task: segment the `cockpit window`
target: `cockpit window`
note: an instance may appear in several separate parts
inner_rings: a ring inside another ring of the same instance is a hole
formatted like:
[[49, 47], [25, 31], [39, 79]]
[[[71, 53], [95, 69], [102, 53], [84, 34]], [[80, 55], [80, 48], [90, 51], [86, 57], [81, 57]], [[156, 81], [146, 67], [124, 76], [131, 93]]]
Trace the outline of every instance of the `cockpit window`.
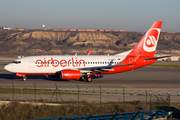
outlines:
[[12, 63], [18, 64], [22, 62], [20, 61], [13, 61]]

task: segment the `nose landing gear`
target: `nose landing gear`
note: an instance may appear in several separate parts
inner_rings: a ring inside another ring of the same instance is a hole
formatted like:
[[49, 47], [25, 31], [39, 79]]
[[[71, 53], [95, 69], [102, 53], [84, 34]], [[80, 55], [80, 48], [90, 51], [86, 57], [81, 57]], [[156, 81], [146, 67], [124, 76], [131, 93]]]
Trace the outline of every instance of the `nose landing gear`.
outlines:
[[23, 77], [22, 80], [22, 81], [26, 81], [27, 79], [27, 77]]

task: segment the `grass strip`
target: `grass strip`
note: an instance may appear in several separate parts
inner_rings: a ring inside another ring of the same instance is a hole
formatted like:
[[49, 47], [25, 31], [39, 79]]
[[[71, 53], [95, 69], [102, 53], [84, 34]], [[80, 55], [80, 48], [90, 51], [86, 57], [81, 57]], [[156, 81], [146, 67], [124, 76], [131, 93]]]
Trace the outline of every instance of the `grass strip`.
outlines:
[[[14, 94], [35, 94], [35, 89], [31, 88], [33, 89], [25, 88], [22, 89], [18, 88], [14, 88]], [[51, 94], [52, 96], [53, 92], [57, 92], [56, 91], [48, 89], [36, 89], [36, 94]], [[12, 94], [13, 93], [13, 89], [11, 88], [0, 88], [0, 94]], [[59, 94], [72, 94], [73, 93], [75, 95], [79, 93], [77, 92], [72, 92], [58, 91], [59, 92], [61, 93]], [[79, 92], [80, 95], [94, 95], [98, 93], [87, 93]]]
[[137, 104], [133, 104], [115, 103], [103, 104], [102, 102], [101, 107], [99, 103], [80, 103], [57, 106], [49, 106], [47, 105], [35, 106], [31, 104], [21, 104], [17, 101], [15, 101], [6, 106], [3, 106], [0, 110], [0, 120], [20, 120], [31, 119], [46, 118], [50, 118], [68, 116], [87, 115], [100, 114], [115, 113], [126, 112], [142, 110], [146, 111], [149, 109], [149, 105], [143, 104], [145, 103]]
[[[146, 103], [141, 101], [123, 102], [102, 102], [101, 104], [96, 102], [92, 103], [85, 102], [75, 103], [74, 104], [70, 103], [71, 104], [64, 103], [64, 106], [62, 102], [60, 106], [51, 106], [43, 104], [43, 105], [23, 104], [20, 103], [20, 101], [15, 101], [5, 105], [3, 105], [0, 110], [0, 120], [20, 120], [31, 119], [46, 118], [63, 117], [68, 116], [87, 115], [99, 114], [116, 113], [132, 112], [139, 111], [146, 111], [150, 109], [150, 104], [153, 110], [156, 109], [157, 105], [157, 103], [156, 102], [152, 102], [147, 104]], [[171, 103], [171, 107], [179, 108], [179, 103]]]

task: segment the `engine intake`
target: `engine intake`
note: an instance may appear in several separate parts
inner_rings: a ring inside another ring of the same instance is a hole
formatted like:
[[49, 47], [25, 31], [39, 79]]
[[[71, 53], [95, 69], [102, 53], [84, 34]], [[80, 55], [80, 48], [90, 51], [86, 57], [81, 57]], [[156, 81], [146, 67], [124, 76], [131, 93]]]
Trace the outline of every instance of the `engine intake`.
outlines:
[[79, 70], [70, 70], [66, 69], [68, 70], [62, 70], [60, 74], [60, 79], [70, 79], [79, 80], [81, 76], [81, 74]]

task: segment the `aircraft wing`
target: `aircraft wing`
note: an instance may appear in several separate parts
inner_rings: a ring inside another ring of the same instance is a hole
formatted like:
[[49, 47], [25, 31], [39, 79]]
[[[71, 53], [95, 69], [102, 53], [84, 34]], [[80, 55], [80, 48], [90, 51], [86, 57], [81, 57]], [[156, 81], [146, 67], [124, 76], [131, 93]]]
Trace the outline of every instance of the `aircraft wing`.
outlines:
[[105, 66], [89, 67], [81, 68], [77, 69], [84, 73], [90, 72], [91, 73], [105, 72], [109, 71], [113, 71], [114, 69], [111, 68], [115, 67], [119, 67], [131, 65], [137, 64], [136, 63], [141, 53], [139, 53], [139, 55], [138, 53], [134, 59], [133, 59], [131, 63], [127, 64], [117, 65], [112, 65], [113, 61], [112, 59], [111, 62], [110, 61], [109, 65]]
[[81, 68], [77, 69], [84, 73], [88, 72], [92, 73], [103, 72], [109, 71], [113, 71], [114, 70], [111, 68], [116, 67], [126, 66], [130, 64], [125, 64], [127, 65], [113, 65], [103, 66], [91, 67]]

